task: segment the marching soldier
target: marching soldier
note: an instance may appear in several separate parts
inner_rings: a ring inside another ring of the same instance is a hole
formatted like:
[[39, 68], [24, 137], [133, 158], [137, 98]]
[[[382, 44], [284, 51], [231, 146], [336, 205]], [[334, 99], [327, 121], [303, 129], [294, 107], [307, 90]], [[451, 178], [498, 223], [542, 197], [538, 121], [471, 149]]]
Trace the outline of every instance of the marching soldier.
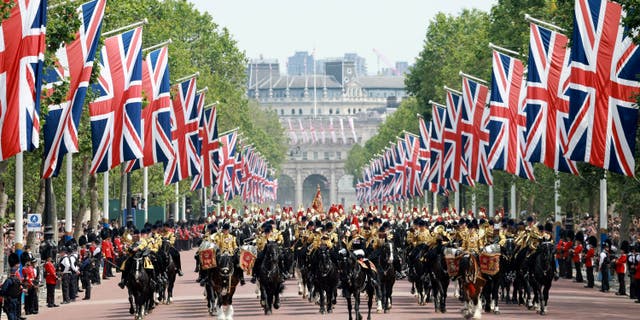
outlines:
[[219, 254], [227, 254], [234, 257], [235, 272], [239, 276], [241, 285], [244, 285], [245, 283], [243, 271], [239, 265], [239, 259], [237, 249], [238, 249], [235, 235], [230, 234], [230, 223], [225, 223], [222, 228], [221, 232], [218, 232], [214, 237], [214, 241], [219, 249]]

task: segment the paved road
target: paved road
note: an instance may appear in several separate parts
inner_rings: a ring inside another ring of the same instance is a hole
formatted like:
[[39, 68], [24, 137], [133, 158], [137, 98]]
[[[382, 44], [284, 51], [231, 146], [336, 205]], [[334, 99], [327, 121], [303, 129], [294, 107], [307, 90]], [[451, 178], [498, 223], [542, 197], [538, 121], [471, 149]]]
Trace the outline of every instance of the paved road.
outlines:
[[[601, 293], [594, 289], [584, 289], [582, 284], [573, 283], [569, 280], [560, 280], [552, 285], [547, 319], [637, 319], [640, 312], [640, 304], [633, 303], [630, 299], [616, 296], [612, 293]], [[105, 281], [99, 286], [93, 288], [92, 300], [76, 302], [53, 309], [42, 307], [40, 314], [27, 317], [34, 320], [75, 320], [96, 319], [129, 320], [133, 318], [128, 312], [128, 304], [125, 291], [116, 286], [119, 279], [119, 276]], [[173, 305], [160, 305], [145, 319], [213, 319], [208, 315], [202, 289], [195, 282], [196, 274], [192, 272], [194, 268], [193, 251], [181, 253], [186, 276], [177, 279], [175, 291], [175, 299]], [[394, 288], [394, 301], [393, 308], [389, 314], [372, 314], [372, 319], [463, 319], [460, 313], [461, 303], [452, 297], [451, 287], [448, 302], [448, 314], [435, 314], [432, 303], [425, 306], [418, 306], [415, 299], [409, 294], [410, 286], [407, 281], [398, 281]], [[281, 308], [268, 317], [274, 319], [348, 319], [345, 299], [339, 298], [334, 314], [324, 316], [318, 313], [318, 307], [297, 296], [297, 289], [294, 280], [288, 280]], [[266, 319], [254, 292], [255, 286], [247, 281], [247, 285], [239, 288], [234, 297], [235, 319]], [[502, 304], [500, 315], [484, 314], [483, 319], [538, 319], [542, 318], [533, 311], [529, 311], [520, 306]]]

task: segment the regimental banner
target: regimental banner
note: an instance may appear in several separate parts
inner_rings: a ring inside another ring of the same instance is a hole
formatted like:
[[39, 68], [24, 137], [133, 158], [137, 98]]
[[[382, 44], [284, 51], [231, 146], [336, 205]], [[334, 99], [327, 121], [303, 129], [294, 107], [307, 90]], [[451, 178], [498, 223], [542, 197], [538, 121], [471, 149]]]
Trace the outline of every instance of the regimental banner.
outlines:
[[256, 255], [251, 252], [251, 251], [243, 249], [241, 249], [240, 254], [240, 266], [243, 271], [249, 275], [252, 275], [252, 272], [256, 257]]
[[500, 268], [500, 261], [501, 253], [484, 253], [484, 252], [480, 254], [479, 260], [480, 264], [480, 269], [482, 274], [490, 275], [492, 276], [498, 273]]
[[201, 270], [208, 270], [217, 267], [216, 256], [214, 248], [208, 248], [210, 249], [205, 249], [201, 251], [200, 251], [199, 255], [200, 259]]
[[445, 259], [447, 270], [448, 273], [450, 277], [454, 277], [458, 275], [459, 273], [459, 266], [460, 256], [449, 255], [445, 255]]

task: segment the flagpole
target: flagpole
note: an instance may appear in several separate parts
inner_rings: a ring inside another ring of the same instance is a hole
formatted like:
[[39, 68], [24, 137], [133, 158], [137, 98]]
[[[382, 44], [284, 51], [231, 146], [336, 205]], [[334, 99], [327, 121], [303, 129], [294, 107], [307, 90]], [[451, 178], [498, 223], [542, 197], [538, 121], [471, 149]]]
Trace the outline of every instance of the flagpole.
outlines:
[[107, 171], [103, 173], [103, 218], [108, 219], [109, 219], [109, 172]]
[[488, 84], [488, 82], [487, 81], [471, 75], [469, 74], [467, 74], [461, 71], [459, 71], [459, 76], [467, 78], [483, 84]]
[[199, 76], [199, 71], [198, 71], [193, 74], [180, 78], [176, 80], [174, 80], [174, 84], [176, 84], [189, 79], [194, 78], [200, 77]]
[[608, 202], [607, 195], [607, 172], [605, 169], [603, 177], [600, 181], [600, 213], [600, 224], [599, 222], [600, 231], [599, 229], [601, 241], [607, 240], [607, 232], [606, 234], [608, 224], [607, 223], [607, 200]]
[[131, 186], [130, 172], [125, 173], [126, 181], [126, 214], [127, 212], [126, 219], [126, 223], [131, 222], [129, 221], [134, 222], [134, 218], [132, 212], [133, 211], [132, 204], [132, 198], [131, 189], [130, 184]]
[[144, 222], [147, 223], [148, 221], [148, 207], [149, 203], [148, 198], [148, 167], [144, 167], [143, 170], [143, 189], [144, 209]]
[[15, 230], [15, 238], [14, 242], [22, 244], [24, 239], [23, 230], [23, 204], [24, 178], [23, 174], [24, 166], [23, 152], [16, 154], [15, 182], [15, 222], [14, 226]]
[[430, 212], [436, 211], [438, 210], [437, 205], [437, 191], [436, 191], [434, 192], [433, 193], [433, 210], [430, 210], [432, 211], [427, 213], [430, 214], [432, 213]]
[[494, 192], [493, 185], [489, 185], [489, 211], [490, 215], [491, 213], [495, 214], [494, 205]]
[[142, 20], [123, 27], [103, 33], [102, 32], [102, 37], [108, 37], [114, 34], [116, 34], [120, 32], [132, 29], [142, 25], [148, 24], [148, 20], [149, 19], [145, 18]]
[[558, 204], [559, 200], [559, 193], [560, 181], [558, 176], [558, 172], [556, 169], [554, 177], [554, 208], [555, 222], [559, 222], [561, 221], [560, 208]]
[[516, 189], [515, 182], [512, 182], [511, 186], [510, 203], [510, 214], [512, 219], [516, 219]]
[[[65, 196], [65, 232], [70, 233], [72, 230], [72, 178], [73, 172], [72, 161], [72, 157], [73, 153], [67, 153], [66, 162], [66, 167]], [[82, 217], [83, 213], [81, 211], [79, 217]]]
[[172, 39], [168, 39], [168, 40], [157, 44], [150, 47], [144, 48], [142, 50], [143, 52], [155, 50], [155, 49], [160, 48], [166, 46], [170, 44], [172, 44]]
[[[472, 211], [474, 214], [474, 216], [477, 212], [476, 194], [477, 188], [478, 187], [475, 187], [472, 191], [472, 200], [471, 198], [472, 204]], [[490, 211], [488, 217], [492, 217], [492, 213]]]
[[203, 186], [202, 191], [201, 189], [202, 205], [202, 217], [205, 218], [206, 218], [207, 214], [207, 202], [206, 189], [208, 188]]
[[179, 216], [178, 218], [179, 212], [179, 182], [175, 182], [175, 196], [174, 213], [173, 218], [174, 222], [178, 222], [179, 220]]
[[183, 195], [182, 198], [181, 218], [180, 220], [182, 221], [186, 221], [186, 195]]
[[541, 25], [546, 27], [555, 29], [558, 31], [562, 32], [566, 32], [566, 30], [560, 27], [550, 23], [534, 18], [528, 14], [525, 14], [525, 20], [532, 23]]
[[489, 43], [489, 48], [493, 49], [494, 50], [501, 51], [504, 53], [505, 53], [517, 56], [521, 56], [522, 55], [518, 52], [496, 45], [492, 43]]

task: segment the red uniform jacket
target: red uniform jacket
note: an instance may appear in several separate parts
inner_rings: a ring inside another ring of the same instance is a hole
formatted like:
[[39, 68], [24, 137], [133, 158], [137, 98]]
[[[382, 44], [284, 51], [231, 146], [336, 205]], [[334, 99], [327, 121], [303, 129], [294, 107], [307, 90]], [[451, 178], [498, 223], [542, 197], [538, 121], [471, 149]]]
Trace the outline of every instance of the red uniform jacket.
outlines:
[[24, 266], [22, 270], [23, 279], [23, 283], [26, 283], [27, 287], [29, 287], [29, 288], [33, 286], [33, 281], [35, 278], [35, 272], [32, 266]]
[[574, 247], [573, 258], [573, 262], [576, 263], [580, 262], [580, 254], [581, 254], [583, 250], [583, 246], [581, 244], [577, 244], [575, 248]]
[[110, 240], [103, 240], [101, 246], [102, 253], [105, 258], [109, 260], [113, 259], [114, 257], [113, 245], [112, 244]]
[[615, 267], [616, 273], [619, 274], [623, 274], [626, 272], [626, 268], [627, 256], [625, 253], [622, 253], [620, 257], [616, 260]]
[[113, 245], [115, 249], [115, 252], [119, 254], [122, 254], [123, 250], [123, 246], [122, 242], [120, 238], [115, 238], [113, 241]]
[[562, 259], [564, 256], [563, 250], [564, 250], [565, 243], [563, 240], [559, 240], [557, 244], [556, 251], [556, 259]]
[[595, 250], [594, 248], [590, 248], [587, 252], [585, 258], [585, 266], [588, 267], [593, 267], [593, 258], [595, 255]]
[[640, 267], [636, 267], [636, 271], [634, 277], [635, 280], [640, 280]]
[[568, 242], [564, 242], [564, 246], [563, 253], [564, 254], [563, 258], [568, 259], [570, 259], [569, 252], [570, 250], [573, 246], [573, 242], [571, 241], [566, 241]]
[[45, 278], [46, 284], [52, 285], [56, 285], [57, 277], [56, 272], [54, 264], [50, 261], [47, 261], [44, 266]]

